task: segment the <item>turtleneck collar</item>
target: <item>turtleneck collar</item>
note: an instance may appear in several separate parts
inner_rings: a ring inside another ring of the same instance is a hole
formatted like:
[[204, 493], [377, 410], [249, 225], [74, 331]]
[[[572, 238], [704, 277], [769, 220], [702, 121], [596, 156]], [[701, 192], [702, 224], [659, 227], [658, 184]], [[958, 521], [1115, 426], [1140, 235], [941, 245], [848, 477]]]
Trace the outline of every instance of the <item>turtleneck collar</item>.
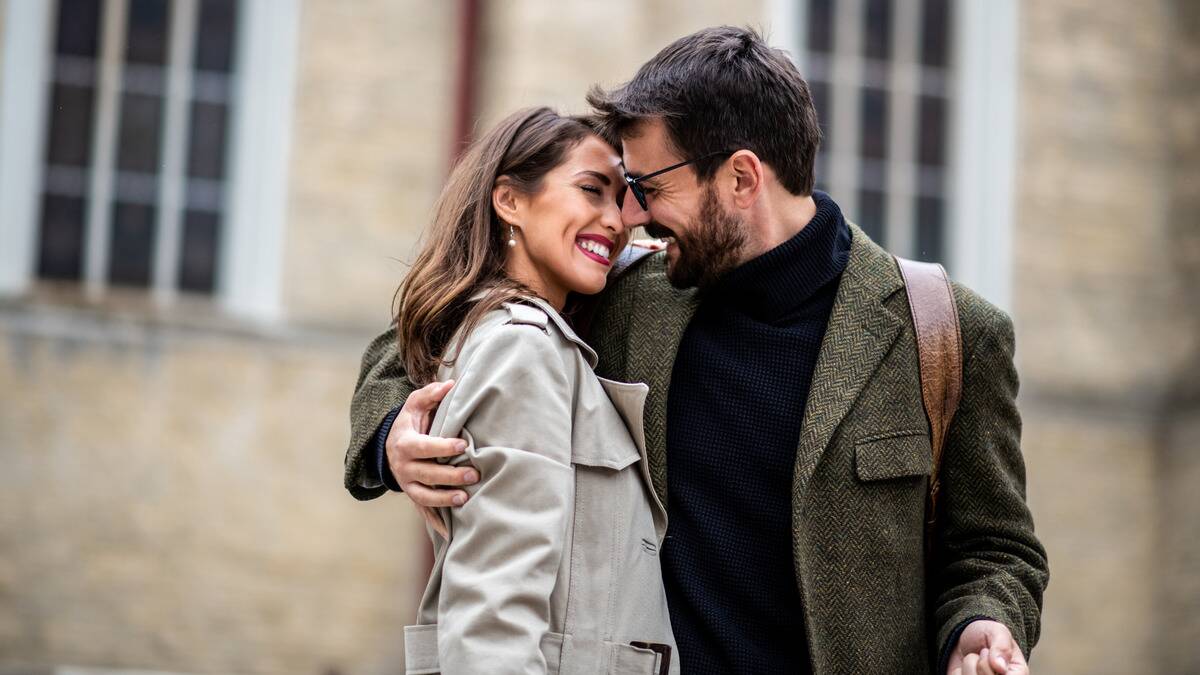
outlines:
[[812, 194], [818, 210], [810, 222], [789, 240], [734, 269], [713, 286], [708, 296], [712, 300], [735, 303], [740, 310], [760, 319], [769, 321], [786, 318], [819, 290], [842, 273], [849, 259], [851, 233], [839, 207], [828, 194], [817, 191]]

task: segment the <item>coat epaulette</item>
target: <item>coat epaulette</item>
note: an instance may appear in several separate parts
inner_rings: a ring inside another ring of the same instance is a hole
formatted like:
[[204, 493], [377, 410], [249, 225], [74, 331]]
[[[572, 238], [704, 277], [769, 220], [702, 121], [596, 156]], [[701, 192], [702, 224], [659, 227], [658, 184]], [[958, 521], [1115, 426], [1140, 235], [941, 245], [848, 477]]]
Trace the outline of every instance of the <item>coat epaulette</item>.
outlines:
[[549, 320], [549, 318], [543, 310], [537, 307], [520, 303], [505, 303], [504, 306], [508, 311], [510, 315], [509, 324], [516, 325], [531, 325], [539, 328], [546, 332]]

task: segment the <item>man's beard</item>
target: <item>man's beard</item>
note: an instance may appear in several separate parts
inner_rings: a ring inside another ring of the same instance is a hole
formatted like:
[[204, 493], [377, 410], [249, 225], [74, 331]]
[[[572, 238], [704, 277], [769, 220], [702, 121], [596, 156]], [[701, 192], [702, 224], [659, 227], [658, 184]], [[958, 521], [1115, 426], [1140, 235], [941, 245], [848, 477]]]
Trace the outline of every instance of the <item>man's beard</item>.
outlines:
[[695, 222], [691, 223], [686, 233], [674, 233], [678, 250], [676, 259], [667, 265], [667, 277], [672, 286], [681, 289], [695, 287], [703, 290], [712, 286], [726, 274], [740, 264], [743, 250], [746, 244], [746, 235], [741, 222], [722, 208], [711, 186], [705, 188], [700, 212]]

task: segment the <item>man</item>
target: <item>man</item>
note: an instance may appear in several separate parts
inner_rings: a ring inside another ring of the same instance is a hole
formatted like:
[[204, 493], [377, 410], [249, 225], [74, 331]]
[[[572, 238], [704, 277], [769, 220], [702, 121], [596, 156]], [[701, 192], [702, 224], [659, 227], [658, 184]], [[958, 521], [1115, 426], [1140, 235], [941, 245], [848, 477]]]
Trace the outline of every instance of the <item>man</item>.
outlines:
[[[789, 60], [748, 29], [710, 28], [678, 40], [645, 64], [628, 84], [608, 93], [595, 88], [588, 97], [603, 125], [620, 141], [630, 188], [621, 205], [624, 221], [668, 242], [667, 250], [644, 258], [611, 282], [597, 303], [591, 336], [604, 377], [650, 384], [644, 428], [654, 487], [669, 507], [669, 534], [661, 556], [671, 615], [685, 673], [829, 672], [1027, 673], [1025, 655], [1037, 641], [1048, 566], [1025, 503], [1012, 327], [1007, 316], [964, 287], [954, 286], [964, 354], [962, 399], [945, 444], [934, 554], [926, 560], [923, 529], [931, 458], [929, 428], [921, 400], [917, 350], [907, 296], [893, 260], [843, 217], [833, 198], [813, 191], [813, 163], [820, 136], [809, 88]], [[388, 331], [367, 349], [352, 409], [354, 432], [346, 460], [346, 486], [361, 499], [400, 487], [420, 506], [462, 504], [465, 491], [430, 487], [468, 485], [479, 477], [471, 469], [440, 467], [431, 458], [457, 454], [457, 440], [424, 437], [430, 411], [449, 387], [435, 384], [411, 396]]]

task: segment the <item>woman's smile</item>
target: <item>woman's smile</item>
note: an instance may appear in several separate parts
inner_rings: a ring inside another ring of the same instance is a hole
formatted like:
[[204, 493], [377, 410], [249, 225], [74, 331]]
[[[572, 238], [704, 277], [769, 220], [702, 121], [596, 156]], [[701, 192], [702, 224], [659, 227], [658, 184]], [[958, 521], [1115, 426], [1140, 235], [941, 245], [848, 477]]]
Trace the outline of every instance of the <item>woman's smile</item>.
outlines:
[[612, 251], [615, 246], [615, 242], [603, 236], [594, 234], [580, 234], [575, 241], [575, 246], [587, 257], [607, 267], [611, 265], [610, 259]]

